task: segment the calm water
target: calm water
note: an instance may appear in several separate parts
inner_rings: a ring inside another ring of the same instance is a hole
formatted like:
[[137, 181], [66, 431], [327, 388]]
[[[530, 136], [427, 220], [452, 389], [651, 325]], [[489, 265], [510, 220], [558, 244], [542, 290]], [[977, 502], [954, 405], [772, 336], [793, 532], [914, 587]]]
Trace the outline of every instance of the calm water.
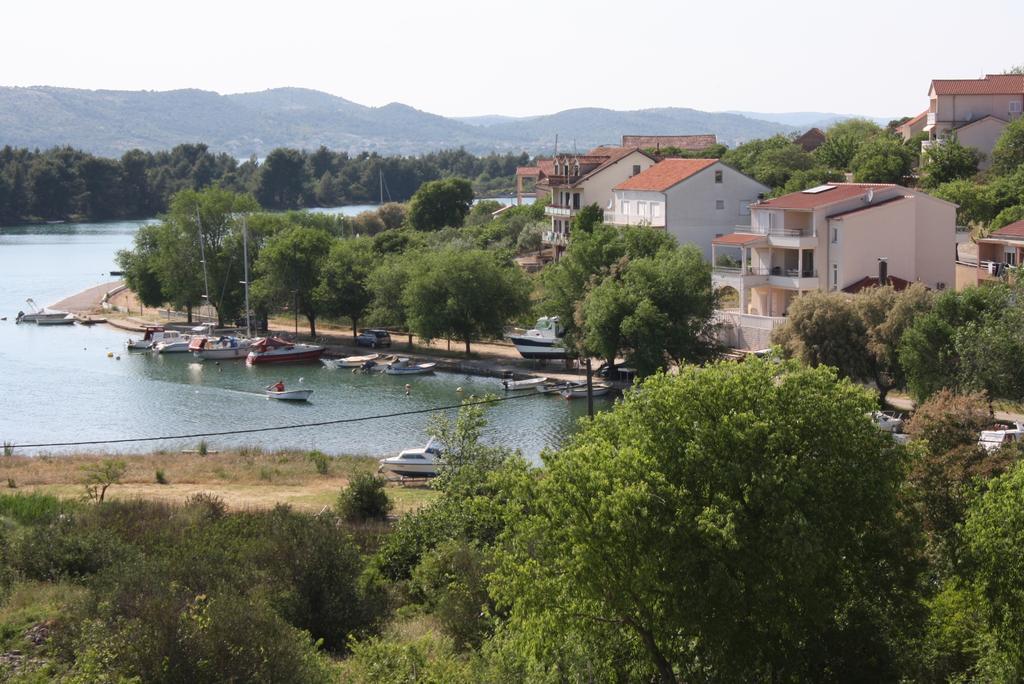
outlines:
[[[186, 354], [162, 356], [125, 352], [122, 345], [128, 333], [107, 327], [14, 325], [14, 317], [29, 296], [42, 306], [109, 280], [116, 250], [130, 247], [133, 234], [143, 222], [71, 224], [0, 229], [0, 317], [0, 373], [6, 389], [0, 412], [0, 440], [17, 444], [172, 435], [286, 425], [397, 412], [459, 403], [458, 386], [466, 396], [498, 391], [498, 380], [443, 373], [409, 378], [375, 375], [356, 375], [311, 364], [251, 368], [240, 362], [204, 363]], [[399, 418], [207, 439], [212, 448], [253, 444], [268, 448], [316, 448], [332, 453], [384, 454], [423, 443], [429, 413]], [[545, 446], [557, 446], [585, 411], [585, 402], [539, 396], [499, 403], [490, 412], [489, 440], [503, 442], [534, 458]], [[267, 400], [259, 390], [277, 380], [315, 390], [310, 404], [292, 404]], [[99, 448], [124, 451], [195, 446], [197, 439], [148, 443], [129, 443]], [[406, 381], [413, 385], [410, 397], [403, 394]], [[108, 351], [120, 356], [120, 360], [107, 357]]]

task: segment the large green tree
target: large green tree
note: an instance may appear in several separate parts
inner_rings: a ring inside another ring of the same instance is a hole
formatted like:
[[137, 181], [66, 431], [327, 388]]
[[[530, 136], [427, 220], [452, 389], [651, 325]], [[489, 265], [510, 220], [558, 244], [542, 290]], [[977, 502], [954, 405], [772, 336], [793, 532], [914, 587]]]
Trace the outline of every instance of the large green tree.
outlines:
[[980, 155], [976, 149], [962, 145], [955, 134], [934, 144], [923, 153], [924, 163], [922, 169], [921, 185], [926, 188], [935, 188], [944, 183], [973, 177], [977, 173]]
[[1017, 118], [1006, 126], [992, 151], [992, 171], [997, 174], [1004, 175], [1011, 174], [1019, 170], [1024, 164], [1024, 120]]
[[316, 320], [320, 310], [316, 290], [322, 279], [322, 268], [331, 249], [333, 240], [332, 236], [324, 230], [313, 228], [293, 227], [271, 236], [263, 247], [255, 264], [256, 279], [252, 289], [253, 295], [267, 307], [294, 307], [307, 318], [311, 336], [316, 336]]
[[499, 337], [506, 325], [529, 310], [530, 285], [524, 273], [515, 265], [503, 260], [496, 254], [480, 250], [443, 249], [439, 251], [422, 253], [417, 259], [417, 267], [410, 273], [402, 298], [410, 327], [426, 339], [448, 337], [464, 341], [467, 355], [473, 340], [484, 336]]
[[915, 609], [916, 565], [900, 498], [905, 452], [865, 417], [873, 403], [869, 395], [828, 369], [752, 360], [680, 369], [678, 376], [656, 375], [646, 381], [611, 412], [601, 414], [559, 452], [545, 454], [545, 471], [510, 514], [513, 526], [504, 533], [490, 589], [508, 620], [500, 635], [513, 644], [504, 654], [521, 661], [520, 671], [555, 672], [567, 680], [620, 681], [808, 681], [832, 676], [859, 681], [897, 680], [900, 637]]
[[467, 180], [460, 178], [449, 178], [425, 183], [416, 191], [408, 205], [407, 219], [410, 225], [417, 230], [432, 231], [447, 227], [461, 227], [472, 204], [474, 196], [471, 184]]
[[905, 147], [897, 137], [888, 135], [879, 135], [864, 142], [851, 161], [851, 168], [856, 182], [901, 183], [912, 172], [917, 156]]
[[260, 167], [257, 186], [255, 192], [257, 198], [262, 206], [269, 209], [285, 209], [296, 208], [303, 205], [304, 196], [307, 192], [305, 180], [306, 176], [305, 162], [300, 152], [293, 149], [278, 148], [271, 152]]
[[354, 337], [357, 333], [358, 325], [371, 304], [372, 298], [368, 283], [369, 276], [375, 266], [377, 260], [373, 252], [373, 239], [368, 237], [337, 240], [333, 243], [322, 268], [321, 280], [315, 292], [315, 297], [319, 300], [323, 315], [343, 316], [350, 319]]

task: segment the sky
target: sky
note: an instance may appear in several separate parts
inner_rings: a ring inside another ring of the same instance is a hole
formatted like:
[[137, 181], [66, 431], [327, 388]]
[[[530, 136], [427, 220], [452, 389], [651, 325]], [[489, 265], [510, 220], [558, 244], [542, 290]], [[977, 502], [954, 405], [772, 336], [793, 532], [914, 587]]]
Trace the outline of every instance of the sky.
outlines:
[[86, 89], [157, 90], [195, 88], [225, 93], [247, 92], [287, 86], [317, 89], [372, 107], [395, 101], [445, 116], [545, 114], [576, 107], [602, 107], [621, 110], [676, 106], [711, 111], [738, 110], [765, 112], [821, 111], [888, 117], [917, 114], [925, 108], [931, 78], [974, 78], [1024, 63], [1024, 0], [934, 0], [926, 4], [895, 1], [717, 0], [697, 3], [686, 0], [585, 0], [570, 3], [449, 0], [339, 0], [335, 2], [238, 0], [92, 0], [8, 0], [3, 7], [4, 38], [0, 43], [0, 86], [50, 85]]

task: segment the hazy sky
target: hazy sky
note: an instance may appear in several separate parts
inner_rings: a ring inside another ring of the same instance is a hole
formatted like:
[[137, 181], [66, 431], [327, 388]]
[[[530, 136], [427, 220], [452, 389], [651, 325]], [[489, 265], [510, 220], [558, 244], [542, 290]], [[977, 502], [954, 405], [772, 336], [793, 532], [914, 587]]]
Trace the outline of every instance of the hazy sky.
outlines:
[[314, 88], [374, 107], [396, 101], [442, 115], [539, 114], [585, 105], [622, 109], [681, 106], [705, 110], [822, 111], [888, 116], [915, 114], [924, 109], [930, 78], [972, 78], [1024, 63], [1024, 0], [993, 0], [916, 2], [864, 0], [689, 1], [648, 0], [553, 2], [492, 2], [488, 0], [233, 1], [8, 0], [0, 11], [4, 27], [0, 50], [0, 85], [51, 85], [95, 89], [203, 89], [229, 93], [288, 86]]

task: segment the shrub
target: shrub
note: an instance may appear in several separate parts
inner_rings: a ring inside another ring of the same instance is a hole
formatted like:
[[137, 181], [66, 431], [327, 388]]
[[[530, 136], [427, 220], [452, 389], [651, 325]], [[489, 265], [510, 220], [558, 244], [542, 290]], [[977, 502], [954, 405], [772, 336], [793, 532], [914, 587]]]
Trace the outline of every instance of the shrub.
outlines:
[[127, 469], [127, 463], [117, 459], [105, 459], [97, 463], [88, 465], [83, 468], [84, 481], [87, 498], [101, 504], [104, 500], [107, 489], [114, 484], [119, 484], [122, 477]]
[[355, 476], [350, 482], [347, 488], [342, 491], [337, 500], [336, 509], [339, 515], [347, 521], [352, 522], [384, 518], [392, 509], [393, 505], [385, 490], [386, 482], [369, 473], [362, 473]]
[[0, 495], [0, 516], [11, 518], [24, 525], [30, 525], [47, 524], [55, 520], [67, 506], [56, 497], [38, 493], [18, 493], [10, 495]]
[[947, 389], [942, 389], [919, 406], [907, 425], [907, 433], [917, 439], [927, 440], [931, 452], [937, 454], [945, 453], [957, 447], [977, 444], [980, 431], [992, 423], [992, 419], [986, 394], [982, 391], [959, 395]]
[[108, 566], [121, 555], [123, 548], [109, 533], [95, 529], [83, 529], [74, 523], [73, 517], [65, 517], [51, 524], [32, 527], [12, 548], [12, 565], [28, 579], [50, 581], [64, 579], [79, 579], [91, 575]]
[[169, 484], [165, 474], [164, 470], [158, 468], [155, 473], [155, 481], [159, 484], [164, 485]]
[[326, 475], [329, 473], [331, 461], [330, 457], [318, 450], [315, 450], [308, 453], [307, 457], [314, 465], [319, 475]]
[[205, 440], [201, 440], [198, 444], [196, 449], [196, 453], [201, 456], [206, 456], [208, 453], [208, 445]]
[[412, 584], [420, 599], [426, 603], [440, 622], [446, 633], [451, 636], [457, 647], [462, 649], [479, 647], [490, 628], [488, 616], [492, 607], [484, 578], [488, 571], [483, 552], [473, 544], [460, 540], [450, 540], [442, 543], [425, 556], [413, 572]]
[[214, 494], [206, 492], [198, 492], [186, 498], [185, 506], [200, 510], [206, 518], [217, 519], [223, 517], [227, 511], [227, 506], [222, 498]]

